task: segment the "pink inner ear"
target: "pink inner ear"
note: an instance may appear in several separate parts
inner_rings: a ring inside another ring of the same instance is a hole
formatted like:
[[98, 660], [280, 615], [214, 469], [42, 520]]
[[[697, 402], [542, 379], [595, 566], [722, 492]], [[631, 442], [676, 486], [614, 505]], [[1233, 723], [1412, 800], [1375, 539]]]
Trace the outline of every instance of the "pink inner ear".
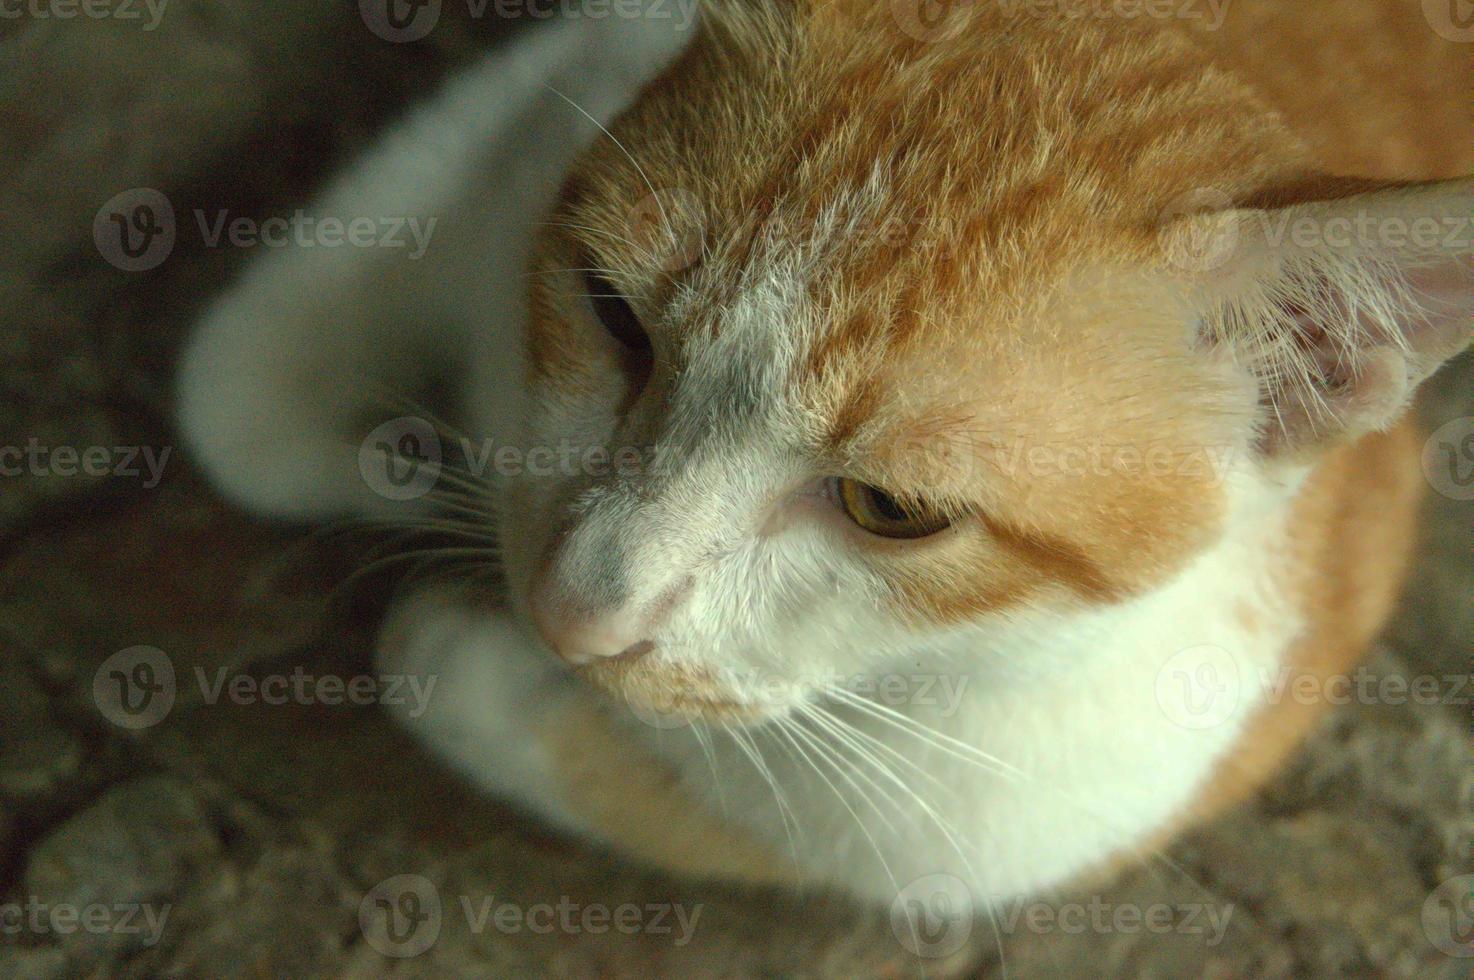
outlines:
[[1351, 313], [1343, 296], [1335, 290], [1328, 277], [1317, 273], [1309, 286], [1296, 292], [1301, 296], [1316, 295], [1324, 297], [1322, 309], [1318, 311], [1301, 301], [1287, 297], [1279, 302], [1283, 322], [1292, 331], [1291, 340], [1298, 351], [1320, 371], [1320, 384], [1327, 388], [1334, 389], [1348, 382], [1358, 340], [1367, 336], [1366, 328], [1355, 332], [1333, 329], [1325, 318], [1332, 317], [1349, 321]]
[[1474, 337], [1474, 254], [1454, 254], [1435, 264], [1424, 265], [1406, 270], [1408, 292], [1419, 308], [1405, 320], [1404, 335], [1419, 381], [1436, 369], [1439, 364], [1463, 351]]
[[1331, 437], [1357, 434], [1392, 423], [1405, 405], [1413, 388], [1474, 340], [1474, 258], [1464, 255], [1443, 255], [1438, 260], [1405, 267], [1401, 283], [1387, 283], [1380, 298], [1350, 296], [1319, 270], [1292, 273], [1299, 281], [1276, 301], [1282, 351], [1295, 353], [1262, 376], [1264, 403], [1273, 420], [1261, 446], [1269, 454], [1313, 448]]
[[1440, 262], [1416, 266], [1405, 270], [1406, 280], [1413, 297], [1432, 311], [1445, 311], [1450, 315], [1462, 314], [1466, 320], [1474, 317], [1474, 254], [1456, 254], [1447, 256]]

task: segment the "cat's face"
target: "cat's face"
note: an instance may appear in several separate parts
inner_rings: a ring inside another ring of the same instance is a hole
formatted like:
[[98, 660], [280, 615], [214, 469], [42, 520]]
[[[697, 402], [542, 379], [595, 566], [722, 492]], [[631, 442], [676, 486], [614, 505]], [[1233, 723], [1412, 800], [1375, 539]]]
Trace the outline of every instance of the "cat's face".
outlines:
[[[1245, 193], [1268, 178], [1284, 140], [1235, 87], [1187, 86], [1203, 69], [1175, 47], [1147, 51], [1157, 78], [1184, 82], [1180, 100], [1133, 101], [1127, 58], [1069, 78], [1036, 73], [1020, 51], [1068, 63], [1070, 38], [1042, 26], [1006, 45], [918, 42], [881, 13], [798, 24], [790, 15], [722, 22], [577, 165], [534, 267], [527, 445], [544, 448], [548, 465], [513, 482], [502, 532], [513, 591], [552, 644], [597, 682], [641, 705], [746, 721], [780, 711], [825, 685], [907, 664], [928, 648], [985, 651], [994, 629], [1042, 612], [1061, 622], [1087, 608], [1124, 602], [1164, 581], [1221, 536], [1236, 506], [1261, 478], [1255, 458], [1260, 393], [1204, 340], [1182, 269], [1163, 253], [1159, 222], [1174, 200], [1205, 186]], [[1212, 118], [1221, 138], [1211, 145], [1163, 136]]]

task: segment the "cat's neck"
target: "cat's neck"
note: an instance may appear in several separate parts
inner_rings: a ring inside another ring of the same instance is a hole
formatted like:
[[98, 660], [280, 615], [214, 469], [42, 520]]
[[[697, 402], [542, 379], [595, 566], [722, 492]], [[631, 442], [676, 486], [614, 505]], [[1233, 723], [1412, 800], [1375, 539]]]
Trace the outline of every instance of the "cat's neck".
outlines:
[[[745, 749], [719, 737], [711, 761], [697, 739], [662, 731], [648, 733], [653, 747], [673, 761], [694, 791], [782, 846], [795, 821], [807, 835], [791, 849], [804, 872], [822, 880], [857, 862], [874, 864], [868, 880], [878, 899], [895, 894], [895, 878], [922, 876], [939, 867], [972, 867], [977, 877], [965, 883], [976, 895], [998, 899], [1061, 883], [1108, 854], [1131, 849], [1146, 828], [1167, 826], [1186, 809], [1257, 707], [1301, 621], [1271, 574], [1287, 548], [1289, 508], [1261, 503], [1242, 512], [1236, 528], [1164, 587], [1120, 605], [1072, 615], [1028, 613], [956, 634], [895, 666], [860, 679], [866, 690], [830, 698], [752, 736], [781, 791], [776, 795]], [[985, 813], [990, 834], [976, 833]]]

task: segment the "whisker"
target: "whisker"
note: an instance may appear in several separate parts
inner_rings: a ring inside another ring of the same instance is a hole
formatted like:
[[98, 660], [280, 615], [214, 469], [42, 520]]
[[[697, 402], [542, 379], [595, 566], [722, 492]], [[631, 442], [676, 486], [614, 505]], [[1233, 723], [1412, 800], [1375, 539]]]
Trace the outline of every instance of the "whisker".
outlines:
[[786, 798], [752, 737], [739, 728], [734, 728], [724, 723], [722, 727], [748, 758], [752, 761], [755, 768], [764, 779], [772, 792], [776, 803], [794, 864], [798, 866], [797, 846], [794, 831], [798, 825]]
[[674, 226], [659, 195], [643, 169], [627, 148], [604, 125], [565, 94], [550, 85], [545, 85], [548, 89], [575, 109], [596, 126], [616, 145], [629, 161], [644, 182], [652, 197], [655, 201], [672, 242], [678, 241]]
[[877, 720], [913, 736], [937, 749], [962, 761], [968, 761], [996, 774], [1017, 777], [1025, 776], [1022, 771], [983, 751], [923, 725], [896, 710], [861, 697], [840, 687], [829, 687], [825, 692], [839, 698], [855, 708], [870, 715]]
[[[1051, 794], [1075, 807], [1084, 813], [1113, 827], [1125, 825], [1096, 807], [1056, 787], [1040, 781], [1036, 777], [989, 754], [927, 727], [891, 708], [863, 698], [842, 688], [830, 687], [828, 693], [837, 695], [846, 703], [899, 730], [909, 734], [955, 759], [972, 764], [998, 775], [1005, 775], [1015, 782], [1024, 781]], [[1149, 855], [1193, 885], [1205, 896], [1221, 902], [1220, 898], [1177, 862], [1158, 849]]]
[[[868, 840], [893, 888], [899, 893], [899, 884], [875, 837], [844, 795], [802, 748], [794, 736], [798, 729], [786, 718], [779, 718], [777, 730], [785, 737], [809, 766], [830, 789], [848, 812], [862, 833]], [[913, 922], [912, 930], [915, 937], [915, 926]]]
[[641, 245], [630, 239], [608, 230], [570, 222], [541, 222], [540, 227], [558, 227], [581, 231], [595, 235], [599, 235], [628, 246], [647, 260], [655, 258], [651, 253]]

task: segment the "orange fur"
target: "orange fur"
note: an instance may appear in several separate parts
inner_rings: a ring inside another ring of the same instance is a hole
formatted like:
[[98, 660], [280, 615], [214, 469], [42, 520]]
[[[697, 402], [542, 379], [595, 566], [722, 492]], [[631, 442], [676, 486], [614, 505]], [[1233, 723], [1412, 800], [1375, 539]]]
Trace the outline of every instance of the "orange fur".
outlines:
[[[570, 808], [608, 840], [616, 840], [630, 857], [675, 873], [700, 877], [717, 876], [759, 884], [797, 884], [795, 869], [785, 856], [724, 821], [720, 821], [686, 798], [676, 776], [659, 760], [626, 739], [611, 738], [608, 718], [592, 714], [563, 719], [545, 734]], [[662, 815], [658, 821], [651, 820], [652, 812]]]
[[[1232, 383], [1205, 365], [1160, 295], [1108, 270], [1159, 262], [1159, 221], [1179, 198], [1208, 187], [1239, 203], [1286, 197], [1331, 173], [1408, 180], [1450, 175], [1470, 167], [1468, 56], [1416, 23], [1418, 3], [1338, 1], [1311, 11], [1273, 0], [1237, 0], [1219, 33], [1123, 21], [1014, 18], [989, 2], [970, 7], [965, 31], [932, 44], [898, 30], [889, 4], [866, 0], [782, 3], [722, 4], [699, 42], [613, 129], [617, 139], [639, 144], [639, 169], [612, 140], [596, 146], [571, 179], [560, 218], [592, 233], [552, 232], [542, 262], [572, 267], [586, 248], [622, 289], [678, 370], [683, 333], [717, 331], [738, 277], [778, 244], [810, 243], [818, 267], [809, 296], [829, 326], [796, 383], [811, 414], [827, 421], [827, 455], [860, 478], [988, 517], [930, 557], [887, 565], [899, 609], [942, 624], [1030, 602], [1112, 603], [1166, 581], [1222, 530], [1224, 493], [1200, 464], [1203, 450], [1242, 451], [1243, 410], [1233, 410]], [[1309, 627], [1288, 666], [1320, 677], [1350, 669], [1393, 605], [1406, 564], [1417, 495], [1416, 441], [1406, 426], [1333, 450], [1300, 493], [1281, 586], [1308, 615]], [[1308, 731], [1320, 709], [1287, 699], [1260, 714], [1189, 816], [1196, 819], [1242, 797], [1269, 775]], [[558, 307], [570, 281], [549, 274], [534, 286], [533, 370], [559, 387], [599, 383], [603, 356]], [[674, 188], [704, 201], [703, 254], [687, 268], [655, 271], [628, 231], [629, 216], [651, 192]], [[1104, 449], [1112, 461], [1099, 473], [1055, 472], [1066, 454]], [[1161, 450], [1160, 473], [1110, 455], [1119, 449]], [[695, 282], [679, 320], [659, 315], [671, 296]], [[904, 378], [924, 393], [903, 402], [885, 396]], [[1111, 326], [1123, 307], [1140, 312], [1129, 335]], [[686, 678], [693, 697], [721, 700], [700, 678]], [[824, 227], [864, 230], [825, 241]], [[1412, 135], [1409, 119], [1432, 128]], [[1373, 29], [1387, 44], [1364, 43]]]
[[[1388, 433], [1373, 434], [1335, 451], [1321, 466], [1297, 499], [1291, 552], [1283, 568], [1282, 585], [1308, 614], [1307, 629], [1288, 655], [1284, 664], [1296, 677], [1310, 677], [1323, 684], [1333, 678], [1349, 676], [1395, 606], [1410, 559], [1423, 487], [1417, 461], [1422, 441], [1413, 422], [1406, 421]], [[1327, 698], [1303, 699], [1286, 696], [1267, 707], [1250, 723], [1231, 758], [1225, 760], [1215, 779], [1205, 787], [1199, 805], [1190, 817], [1199, 819], [1243, 798], [1276, 770], [1330, 706]]]

